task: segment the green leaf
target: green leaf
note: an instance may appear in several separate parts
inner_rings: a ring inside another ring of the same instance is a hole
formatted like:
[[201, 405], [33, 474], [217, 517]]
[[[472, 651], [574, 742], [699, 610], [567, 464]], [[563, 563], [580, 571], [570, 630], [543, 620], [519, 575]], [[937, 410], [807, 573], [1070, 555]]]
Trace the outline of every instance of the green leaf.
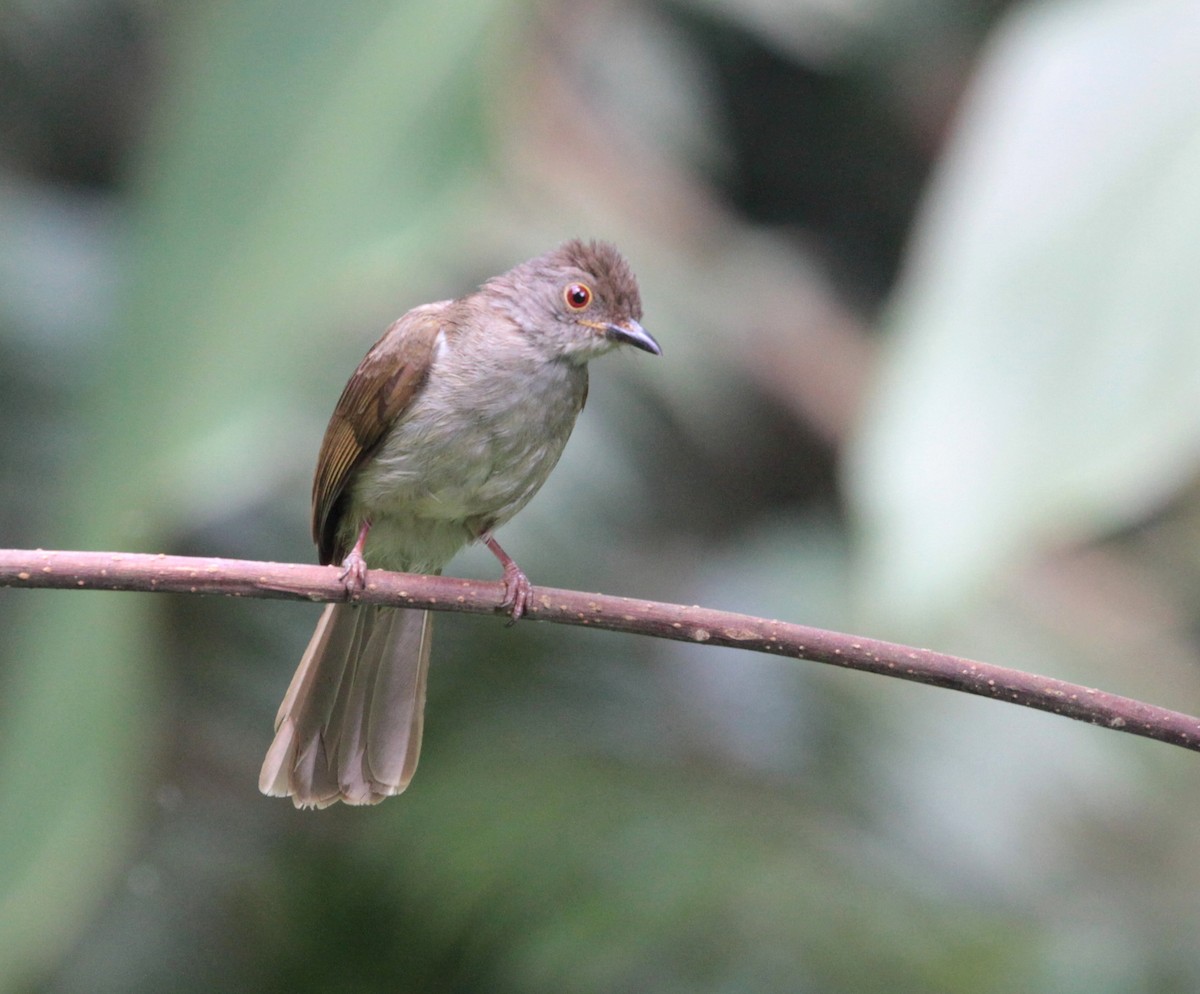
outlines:
[[[305, 2], [196, 5], [174, 27], [168, 89], [135, 175], [136, 216], [127, 248], [126, 303], [91, 375], [92, 397], [66, 397], [91, 436], [68, 473], [60, 496], [43, 496], [57, 511], [45, 544], [99, 548], [160, 548], [197, 516], [261, 491], [292, 467], [289, 450], [307, 463], [312, 447], [288, 448], [295, 429], [290, 399], [321, 364], [304, 335], [360, 356], [366, 341], [339, 342], [328, 333], [350, 300], [357, 307], [374, 244], [386, 243], [389, 267], [411, 278], [421, 272], [429, 246], [455, 215], [476, 202], [488, 53], [505, 41], [502, 0], [480, 0], [458, 5], [452, 18], [439, 3]], [[155, 785], [152, 756], [171, 718], [159, 693], [153, 633], [157, 606], [148, 597], [77, 594], [31, 598], [23, 622], [5, 636], [14, 649], [0, 724], [0, 796], [6, 798], [0, 845], [0, 988], [37, 975], [71, 940], [127, 858]]]

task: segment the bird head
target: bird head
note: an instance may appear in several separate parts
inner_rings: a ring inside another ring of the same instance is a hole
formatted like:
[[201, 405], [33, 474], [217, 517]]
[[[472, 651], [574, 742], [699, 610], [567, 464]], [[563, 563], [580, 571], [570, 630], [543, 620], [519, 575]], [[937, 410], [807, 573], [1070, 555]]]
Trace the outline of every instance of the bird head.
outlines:
[[582, 364], [620, 345], [629, 345], [655, 355], [661, 355], [660, 345], [641, 327], [642, 308], [637, 281], [627, 262], [610, 243], [573, 240], [546, 254], [531, 260], [489, 282], [486, 288], [500, 291], [509, 298], [518, 322], [539, 345], [570, 361]]

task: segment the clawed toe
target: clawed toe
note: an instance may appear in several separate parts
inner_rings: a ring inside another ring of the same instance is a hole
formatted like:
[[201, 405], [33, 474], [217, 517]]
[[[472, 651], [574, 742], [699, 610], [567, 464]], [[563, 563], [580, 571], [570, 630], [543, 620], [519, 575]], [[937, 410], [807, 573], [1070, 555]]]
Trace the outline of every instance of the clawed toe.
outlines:
[[499, 545], [489, 531], [485, 530], [479, 536], [502, 564], [503, 572], [504, 594], [500, 607], [506, 609], [510, 615], [509, 626], [513, 625], [524, 614], [529, 603], [532, 599], [532, 586], [526, 575]]
[[526, 575], [515, 564], [510, 568], [506, 566], [504, 573], [504, 597], [501, 603], [501, 607], [506, 608], [510, 614], [509, 627], [523, 616], [529, 603], [532, 599], [532, 586]]
[[367, 566], [364, 557], [355, 551], [351, 551], [342, 562], [342, 571], [339, 578], [346, 588], [347, 594], [353, 595], [365, 589], [366, 583]]

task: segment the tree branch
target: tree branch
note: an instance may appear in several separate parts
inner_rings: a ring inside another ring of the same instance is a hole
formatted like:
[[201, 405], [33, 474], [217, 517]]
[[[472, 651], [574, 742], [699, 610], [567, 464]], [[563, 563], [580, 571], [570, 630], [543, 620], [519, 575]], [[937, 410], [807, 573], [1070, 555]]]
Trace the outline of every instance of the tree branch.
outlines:
[[[733, 647], [854, 669], [983, 696], [1200, 751], [1200, 719], [1131, 699], [1050, 678], [926, 650], [729, 612], [536, 586], [526, 613], [527, 619], [612, 630], [704, 645]], [[0, 550], [0, 586], [187, 593], [329, 602], [348, 599], [337, 567], [159, 555], [100, 552]], [[502, 613], [503, 583], [371, 570], [366, 589], [354, 597], [357, 602], [479, 614]]]

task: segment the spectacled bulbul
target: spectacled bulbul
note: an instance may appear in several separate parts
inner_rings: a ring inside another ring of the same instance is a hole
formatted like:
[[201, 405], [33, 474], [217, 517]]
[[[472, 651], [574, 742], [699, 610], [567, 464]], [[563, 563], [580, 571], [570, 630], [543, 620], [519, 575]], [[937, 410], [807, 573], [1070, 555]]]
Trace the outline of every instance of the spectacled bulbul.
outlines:
[[[482, 540], [503, 565], [506, 607], [515, 621], [522, 614], [532, 591], [527, 577], [496, 541], [493, 533], [526, 505], [552, 472], [587, 397], [589, 361], [623, 344], [660, 356], [659, 344], [641, 326], [642, 309], [637, 281], [625, 260], [609, 243], [573, 241], [497, 276], [463, 297], [416, 307], [394, 322], [358, 365], [336, 404], [319, 452], [312, 493], [312, 532], [321, 564], [341, 564], [349, 592], [365, 586], [367, 568], [438, 574], [465, 544]], [[348, 603], [326, 606], [276, 716], [275, 735], [262, 767], [259, 788], [268, 795], [290, 796], [297, 807], [325, 807], [335, 802], [373, 804], [408, 787], [420, 750], [432, 626], [429, 611]]]

